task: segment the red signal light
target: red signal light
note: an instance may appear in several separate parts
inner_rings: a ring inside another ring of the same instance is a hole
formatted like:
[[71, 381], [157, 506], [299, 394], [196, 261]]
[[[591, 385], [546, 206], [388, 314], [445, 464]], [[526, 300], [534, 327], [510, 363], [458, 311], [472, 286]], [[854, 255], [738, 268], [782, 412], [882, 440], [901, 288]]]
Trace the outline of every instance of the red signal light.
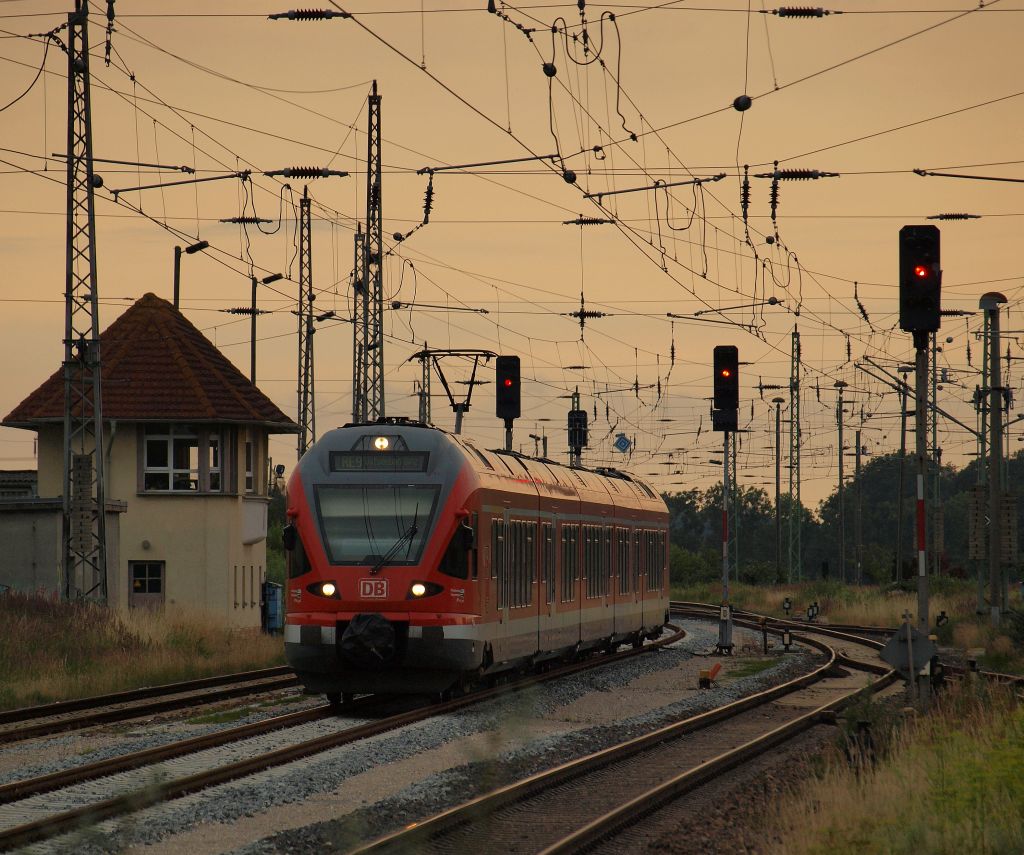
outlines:
[[929, 271], [927, 267], [923, 265], [915, 265], [914, 270], [914, 276], [919, 279], [923, 279], [929, 277]]
[[503, 382], [503, 384], [506, 388], [510, 388], [513, 384], [513, 380], [510, 378], [505, 378]]
[[723, 368], [721, 371], [721, 376], [726, 377], [730, 377], [731, 375], [731, 371], [727, 368]]

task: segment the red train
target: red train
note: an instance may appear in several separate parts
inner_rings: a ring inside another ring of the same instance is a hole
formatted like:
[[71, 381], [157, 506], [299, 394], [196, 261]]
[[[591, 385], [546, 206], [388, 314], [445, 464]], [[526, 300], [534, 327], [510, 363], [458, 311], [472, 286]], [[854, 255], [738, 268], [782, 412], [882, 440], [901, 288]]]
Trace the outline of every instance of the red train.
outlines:
[[285, 643], [288, 660], [309, 691], [322, 692], [335, 704], [353, 693], [445, 693], [491, 675], [597, 649], [612, 649], [659, 635], [668, 617], [668, 513], [659, 495], [641, 479], [615, 470], [587, 470], [508, 452], [484, 450], [459, 436], [401, 418], [348, 426], [328, 432], [306, 452], [290, 478], [285, 536], [289, 573]]

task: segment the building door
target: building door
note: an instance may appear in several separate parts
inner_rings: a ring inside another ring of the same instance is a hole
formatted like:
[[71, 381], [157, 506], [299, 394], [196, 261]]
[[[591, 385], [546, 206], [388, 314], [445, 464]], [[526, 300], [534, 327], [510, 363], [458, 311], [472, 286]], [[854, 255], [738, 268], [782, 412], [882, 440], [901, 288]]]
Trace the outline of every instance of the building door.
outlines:
[[165, 578], [165, 562], [145, 561], [129, 561], [129, 577], [130, 583], [129, 606], [133, 608], [137, 607], [160, 608], [164, 605]]

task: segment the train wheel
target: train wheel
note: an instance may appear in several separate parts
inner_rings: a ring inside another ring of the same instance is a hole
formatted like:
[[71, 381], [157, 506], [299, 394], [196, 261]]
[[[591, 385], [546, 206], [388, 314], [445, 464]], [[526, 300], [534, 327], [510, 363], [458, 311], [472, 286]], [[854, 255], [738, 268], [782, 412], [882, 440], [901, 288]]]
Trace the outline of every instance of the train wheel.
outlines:
[[632, 642], [633, 649], [639, 649], [643, 647], [644, 643], [644, 638], [642, 633], [637, 633]]
[[[327, 701], [333, 709], [338, 709], [342, 706], [344, 697], [343, 693], [337, 692], [327, 692], [325, 695]], [[350, 695], [348, 699], [352, 699]]]

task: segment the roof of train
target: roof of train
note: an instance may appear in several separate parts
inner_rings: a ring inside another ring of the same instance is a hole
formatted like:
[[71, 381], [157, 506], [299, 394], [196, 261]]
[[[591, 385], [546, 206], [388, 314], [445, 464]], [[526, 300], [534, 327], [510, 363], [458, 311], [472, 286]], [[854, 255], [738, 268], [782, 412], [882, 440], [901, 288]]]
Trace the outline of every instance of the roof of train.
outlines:
[[[611, 468], [599, 468], [571, 467], [550, 459], [533, 457], [510, 451], [482, 448], [462, 435], [456, 435], [442, 429], [406, 419], [389, 418], [384, 420], [370, 423], [348, 424], [339, 429], [347, 432], [362, 429], [361, 436], [371, 433], [385, 435], [408, 429], [421, 430], [434, 434], [434, 441], [427, 441], [425, 450], [444, 439], [460, 450], [464, 459], [483, 482], [495, 477], [510, 489], [526, 489], [527, 483], [535, 490], [537, 485], [544, 485], [555, 490], [574, 493], [585, 499], [587, 493], [605, 495], [651, 509], [665, 509], [663, 498], [645, 481], [635, 475]], [[322, 435], [319, 445], [333, 433]], [[404, 434], [411, 441], [412, 436]]]

